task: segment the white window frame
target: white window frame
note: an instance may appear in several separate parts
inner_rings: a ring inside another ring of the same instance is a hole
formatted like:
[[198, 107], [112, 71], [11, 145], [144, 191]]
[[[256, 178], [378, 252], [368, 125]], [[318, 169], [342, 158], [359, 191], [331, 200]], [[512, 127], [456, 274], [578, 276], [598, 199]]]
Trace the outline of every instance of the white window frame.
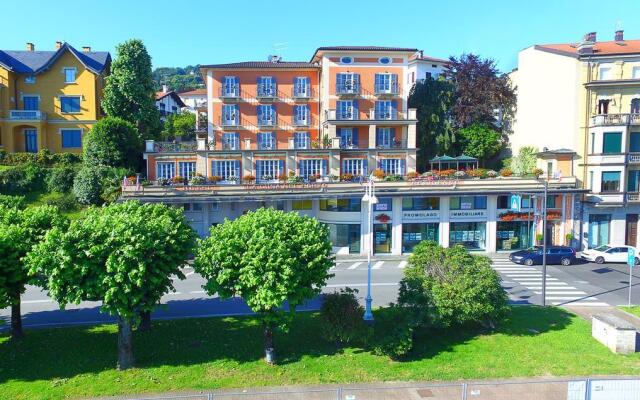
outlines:
[[275, 150], [277, 147], [277, 143], [276, 136], [274, 132], [258, 132], [257, 135], [258, 149], [263, 150]]
[[[236, 178], [238, 179], [241, 178], [235, 175], [235, 171], [236, 160], [211, 160], [212, 163], [218, 163], [218, 176], [221, 177], [223, 182], [229, 182], [229, 178]], [[212, 173], [214, 169], [212, 164]]]
[[361, 158], [353, 158], [351, 159], [344, 159], [343, 161], [344, 171], [342, 171], [343, 174], [347, 173], [356, 176], [364, 176], [364, 160]]
[[175, 162], [156, 162], [156, 179], [162, 178], [170, 180], [175, 176]]
[[295, 132], [294, 135], [294, 148], [297, 149], [309, 149], [311, 148], [311, 144], [310, 133], [308, 132]]
[[[79, 128], [63, 128], [59, 130], [59, 131], [61, 143], [61, 148], [67, 149], [74, 148], [82, 148], [82, 144], [83, 130]], [[67, 146], [63, 146], [63, 134], [66, 132], [73, 132], [78, 132], [80, 139], [80, 145], [78, 146], [71, 147]]]
[[240, 150], [240, 135], [236, 132], [224, 132], [222, 136], [222, 146], [223, 150]]
[[337, 116], [335, 117], [339, 120], [353, 120], [357, 119], [355, 114], [354, 101], [352, 100], [339, 100], [336, 105], [336, 110]]
[[[270, 126], [274, 126], [277, 122], [277, 114], [276, 107], [271, 104], [263, 104], [258, 106], [258, 113], [257, 111], [258, 119], [258, 125]], [[268, 112], [264, 112], [268, 110]]]
[[299, 97], [304, 97], [302, 98], [310, 97], [310, 78], [306, 76], [300, 76], [294, 78], [294, 96]]
[[598, 66], [598, 80], [609, 80], [613, 79], [612, 74], [611, 76], [613, 69], [613, 65], [611, 64], [603, 64]]
[[[61, 115], [62, 114], [78, 114], [82, 113], [82, 96], [80, 95], [61, 95], [63, 96], [59, 96], [60, 108]], [[79, 106], [78, 111], [65, 112], [62, 108], [62, 100], [65, 98], [79, 98], [79, 103], [78, 101]]]
[[[77, 77], [77, 68], [73, 67], [67, 67], [63, 68], [64, 79], [65, 83], [69, 84], [70, 83], [76, 83]], [[69, 71], [73, 73], [73, 80], [68, 80], [68, 77], [67, 72], [69, 72]]]
[[36, 82], [36, 76], [34, 75], [28, 75], [24, 77], [24, 83], [27, 84], [35, 84]]
[[179, 163], [178, 161], [178, 166], [179, 176], [189, 179], [189, 180], [195, 175], [196, 171], [196, 162], [194, 161], [180, 161]]
[[402, 175], [401, 159], [397, 158], [385, 158], [380, 160], [380, 168], [384, 171], [386, 175]]
[[302, 178], [308, 179], [312, 175], [316, 174], [322, 176], [322, 159], [304, 159], [299, 161], [300, 163], [300, 169], [299, 173]]
[[310, 109], [308, 105], [296, 105], [294, 109], [294, 116], [295, 120], [294, 121], [296, 125], [309, 125], [310, 123]]
[[376, 143], [376, 147], [389, 148], [391, 147], [392, 143], [392, 128], [388, 127], [379, 127], [378, 130], [376, 140], [380, 139], [380, 143]]
[[[260, 160], [256, 160], [256, 174], [259, 169], [262, 176], [256, 176], [257, 181], [263, 183], [277, 182], [279, 175], [283, 172], [280, 169], [280, 160], [276, 159], [264, 159]], [[271, 179], [262, 179], [267, 176], [271, 177]], [[258, 164], [260, 164], [260, 168], [258, 168]]]
[[640, 66], [634, 66], [632, 69], [632, 79], [640, 79]]

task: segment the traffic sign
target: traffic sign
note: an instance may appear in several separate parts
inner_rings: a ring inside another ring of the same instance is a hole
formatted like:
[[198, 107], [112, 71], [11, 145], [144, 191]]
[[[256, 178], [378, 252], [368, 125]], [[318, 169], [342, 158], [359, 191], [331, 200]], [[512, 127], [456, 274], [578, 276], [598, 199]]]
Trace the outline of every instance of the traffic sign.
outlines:
[[630, 267], [633, 267], [635, 264], [635, 249], [630, 247], [629, 249], [628, 247], [628, 257], [627, 262]]
[[520, 195], [513, 194], [510, 198], [510, 210], [513, 211], [519, 212], [521, 210], [521, 206], [522, 196]]

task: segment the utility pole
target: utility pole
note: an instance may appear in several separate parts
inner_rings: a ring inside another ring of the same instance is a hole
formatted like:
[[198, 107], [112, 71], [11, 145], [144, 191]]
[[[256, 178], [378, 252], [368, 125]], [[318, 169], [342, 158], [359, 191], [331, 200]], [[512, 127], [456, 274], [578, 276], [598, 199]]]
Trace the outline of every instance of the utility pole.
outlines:
[[367, 280], [367, 295], [365, 299], [365, 311], [363, 319], [366, 323], [371, 324], [375, 321], [372, 312], [371, 280], [372, 268], [371, 261], [374, 243], [373, 220], [373, 205], [378, 202], [374, 192], [373, 174], [370, 175], [362, 201], [367, 203], [368, 211], [367, 220], [368, 228], [368, 240], [367, 259], [368, 263]]
[[547, 262], [546, 258], [547, 250], [547, 203], [548, 183], [548, 179], [543, 179], [544, 187], [542, 206], [542, 219], [543, 239], [542, 270], [542, 307], [546, 306], [546, 282]]

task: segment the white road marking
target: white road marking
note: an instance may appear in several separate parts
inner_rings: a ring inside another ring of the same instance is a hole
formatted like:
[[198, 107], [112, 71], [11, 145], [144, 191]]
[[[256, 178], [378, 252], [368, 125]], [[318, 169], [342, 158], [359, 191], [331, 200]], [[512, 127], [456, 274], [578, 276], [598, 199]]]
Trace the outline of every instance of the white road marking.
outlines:
[[41, 300], [29, 300], [21, 301], [21, 304], [27, 304], [44, 303], [51, 303], [54, 301], [50, 299], [43, 299]]
[[[546, 294], [549, 295], [587, 295], [587, 293], [582, 291], [574, 291], [568, 290], [570, 291], [547, 291]], [[538, 294], [542, 294], [542, 292], [540, 291], [535, 291], [532, 293]]]
[[379, 261], [371, 267], [373, 268], [371, 269], [379, 269], [383, 266], [384, 262], [385, 261]]
[[589, 299], [597, 300], [597, 298], [595, 297], [590, 297], [587, 299], [583, 299], [584, 296], [572, 296], [568, 297], [558, 296], [546, 296], [546, 299], [549, 300], [579, 300], [577, 299], [584, 300], [591, 300]]
[[199, 290], [197, 291], [191, 291], [188, 293], [193, 294], [203, 294], [206, 292], [203, 290]]
[[[333, 284], [327, 285], [324, 287], [329, 288], [333, 288], [352, 287], [367, 287], [367, 283], [356, 283], [350, 284], [346, 283], [344, 284]], [[371, 286], [396, 286], [400, 284], [397, 282], [388, 282], [386, 283], [371, 283]]]
[[364, 263], [362, 262], [355, 262], [355, 263], [348, 267], [347, 269], [351, 270], [355, 270], [357, 268]]
[[404, 269], [406, 267], [407, 263], [407, 261], [404, 261], [404, 260], [400, 262], [398, 266], [399, 269]]

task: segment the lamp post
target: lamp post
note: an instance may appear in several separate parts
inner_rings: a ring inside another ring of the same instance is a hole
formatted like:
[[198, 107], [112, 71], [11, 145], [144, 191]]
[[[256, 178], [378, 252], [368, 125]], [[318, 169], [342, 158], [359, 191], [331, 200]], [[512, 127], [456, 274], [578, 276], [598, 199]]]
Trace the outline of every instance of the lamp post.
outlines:
[[547, 228], [547, 202], [548, 182], [547, 178], [543, 180], [544, 186], [542, 205], [542, 219], [543, 239], [542, 270], [542, 307], [546, 306], [546, 280], [547, 262], [546, 258], [547, 248]]
[[367, 295], [365, 299], [365, 311], [363, 319], [368, 323], [373, 323], [374, 319], [371, 307], [372, 302], [371, 291], [371, 276], [372, 270], [371, 259], [372, 257], [374, 240], [373, 235], [373, 205], [378, 203], [378, 199], [375, 195], [374, 190], [373, 173], [369, 178], [362, 201], [363, 202], [367, 203], [368, 215], [367, 213], [368, 237], [367, 260], [368, 261], [367, 284]]

